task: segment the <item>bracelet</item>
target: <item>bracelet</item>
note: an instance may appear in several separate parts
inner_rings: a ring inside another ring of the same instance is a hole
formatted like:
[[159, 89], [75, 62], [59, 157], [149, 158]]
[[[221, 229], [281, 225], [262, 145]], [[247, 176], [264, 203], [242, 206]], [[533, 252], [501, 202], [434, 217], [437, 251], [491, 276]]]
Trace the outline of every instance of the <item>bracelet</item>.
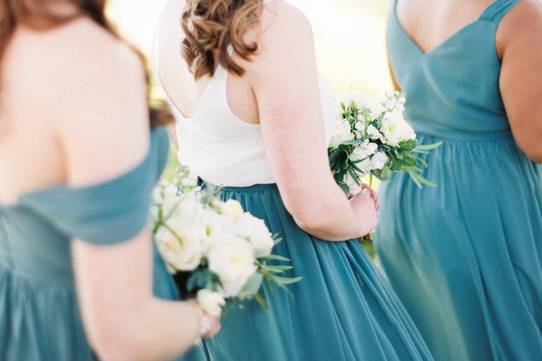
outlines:
[[190, 302], [196, 310], [199, 316], [199, 326], [198, 324], [199, 329], [198, 330], [200, 338], [207, 334], [208, 334], [211, 329], [211, 321], [208, 315], [202, 311], [200, 307], [194, 302], [194, 303]]
[[201, 337], [207, 334], [208, 334], [211, 329], [211, 323], [210, 319], [207, 315], [202, 312], [202, 314], [200, 318], [199, 333], [199, 334]]

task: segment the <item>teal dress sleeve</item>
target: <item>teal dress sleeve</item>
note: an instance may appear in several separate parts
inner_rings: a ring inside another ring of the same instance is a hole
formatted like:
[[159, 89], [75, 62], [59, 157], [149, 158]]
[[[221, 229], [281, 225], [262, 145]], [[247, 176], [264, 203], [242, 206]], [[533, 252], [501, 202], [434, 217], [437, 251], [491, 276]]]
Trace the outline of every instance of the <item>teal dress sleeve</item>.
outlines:
[[93, 186], [78, 188], [71, 188], [64, 186], [33, 193], [23, 197], [22, 201], [49, 221], [58, 230], [71, 239], [77, 239], [97, 245], [111, 245], [132, 239], [148, 225], [153, 189], [166, 163], [169, 145], [167, 132], [163, 128], [152, 131], [152, 139], [150, 149], [144, 160], [134, 168], [126, 173], [114, 179]]

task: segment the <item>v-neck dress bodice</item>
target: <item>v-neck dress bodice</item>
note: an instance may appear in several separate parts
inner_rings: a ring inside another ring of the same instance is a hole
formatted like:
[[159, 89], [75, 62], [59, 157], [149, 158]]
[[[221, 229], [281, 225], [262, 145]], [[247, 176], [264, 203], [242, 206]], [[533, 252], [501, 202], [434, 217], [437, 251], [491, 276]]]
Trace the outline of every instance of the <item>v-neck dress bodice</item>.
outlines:
[[497, 53], [495, 38], [496, 32], [503, 15], [517, 0], [496, 1], [484, 11], [478, 19], [466, 25], [430, 51], [423, 51], [403, 28], [397, 15], [397, 1], [395, 1], [388, 25], [388, 41], [391, 64], [398, 82], [407, 99], [406, 110], [408, 119], [419, 132], [449, 139], [486, 139], [511, 137], [510, 127], [499, 89], [499, 81], [501, 65]]
[[[60, 186], [24, 194], [16, 204], [0, 205], [0, 361], [93, 361], [97, 359], [87, 341], [81, 320], [75, 287], [73, 268], [70, 251], [72, 239], [80, 239], [91, 244], [105, 247], [122, 243], [139, 234], [148, 224], [153, 189], [166, 163], [169, 150], [169, 141], [166, 129], [157, 129], [152, 132], [150, 151], [142, 162], [124, 175], [97, 185], [76, 189]], [[156, 296], [165, 299], [178, 299], [176, 288], [161, 258], [154, 247], [154, 287]]]
[[406, 116], [417, 132], [421, 143], [443, 142], [442, 146], [423, 157], [430, 165], [423, 175], [436, 183], [437, 187], [420, 189], [405, 175], [394, 175], [380, 190], [381, 210], [379, 227], [376, 233], [378, 255], [391, 283], [419, 328], [436, 360], [443, 361], [481, 361], [504, 360], [525, 361], [538, 359], [542, 353], [542, 227], [542, 169], [527, 158], [514, 141], [500, 91], [501, 64], [496, 51], [496, 34], [502, 19], [515, 7], [519, 0], [497, 0], [490, 4], [477, 20], [467, 25], [432, 50], [424, 52], [405, 31], [396, 14], [396, 0], [389, 18], [388, 31], [389, 58], [398, 83], [406, 97]]

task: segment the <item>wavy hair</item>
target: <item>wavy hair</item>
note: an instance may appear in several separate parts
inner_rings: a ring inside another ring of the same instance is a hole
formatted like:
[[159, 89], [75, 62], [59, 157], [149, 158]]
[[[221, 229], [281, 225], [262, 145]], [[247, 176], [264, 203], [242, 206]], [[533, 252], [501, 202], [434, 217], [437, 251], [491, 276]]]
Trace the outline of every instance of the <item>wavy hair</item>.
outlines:
[[250, 28], [258, 23], [263, 9], [263, 0], [187, 0], [182, 17], [182, 26], [186, 37], [182, 44], [182, 54], [194, 76], [196, 80], [208, 75], [213, 76], [218, 65], [233, 73], [242, 76], [245, 70], [233, 59], [232, 51], [247, 61], [259, 49], [255, 42], [247, 43], [244, 39], [244, 35]]
[[[0, 62], [9, 43], [18, 25], [23, 24], [36, 30], [45, 31], [64, 24], [82, 16], [87, 16], [100, 26], [118, 38], [121, 39], [117, 32], [110, 23], [105, 15], [106, 0], [73, 0], [73, 3], [78, 6], [78, 10], [71, 14], [64, 14], [60, 15], [51, 10], [51, 0], [0, 0]], [[161, 126], [169, 123], [174, 119], [164, 104], [157, 104], [151, 105], [150, 84], [151, 83], [147, 65], [144, 57], [140, 51], [132, 47], [134, 51], [140, 58], [145, 67], [145, 74], [147, 86], [149, 114], [151, 121], [151, 126]]]

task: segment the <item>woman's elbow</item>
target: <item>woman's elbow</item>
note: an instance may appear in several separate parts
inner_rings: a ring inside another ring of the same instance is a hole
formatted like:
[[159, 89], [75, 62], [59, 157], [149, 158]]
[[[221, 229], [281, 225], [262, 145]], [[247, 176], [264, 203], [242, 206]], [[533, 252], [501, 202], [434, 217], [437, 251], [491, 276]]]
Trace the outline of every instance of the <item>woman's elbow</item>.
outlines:
[[308, 202], [298, 197], [283, 197], [286, 209], [300, 226], [305, 229], [321, 229], [325, 223], [325, 215], [318, 202]]
[[111, 327], [105, 328], [89, 330], [88, 335], [89, 342], [92, 348], [100, 359], [111, 361], [133, 361], [142, 360], [142, 343], [135, 336], [131, 336], [131, 331], [123, 328], [122, 329]]
[[539, 141], [534, 144], [526, 145], [520, 145], [520, 147], [524, 153], [529, 159], [535, 163], [540, 164], [542, 164], [542, 136]]

